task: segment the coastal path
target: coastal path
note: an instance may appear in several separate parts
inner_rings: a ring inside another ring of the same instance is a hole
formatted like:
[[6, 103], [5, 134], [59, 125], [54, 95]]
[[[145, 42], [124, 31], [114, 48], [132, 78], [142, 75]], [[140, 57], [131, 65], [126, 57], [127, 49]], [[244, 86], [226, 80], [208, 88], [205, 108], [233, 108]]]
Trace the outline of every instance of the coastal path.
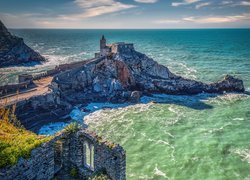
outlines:
[[5, 106], [17, 103], [17, 102], [25, 100], [35, 96], [37, 96], [45, 94], [49, 92], [49, 85], [50, 85], [53, 78], [52, 76], [48, 76], [48, 77], [41, 78], [40, 80], [36, 80], [32, 82], [35, 84], [35, 88], [30, 89], [26, 91], [13, 94], [8, 95], [3, 97], [1, 97], [0, 102], [0, 107], [3, 106]]

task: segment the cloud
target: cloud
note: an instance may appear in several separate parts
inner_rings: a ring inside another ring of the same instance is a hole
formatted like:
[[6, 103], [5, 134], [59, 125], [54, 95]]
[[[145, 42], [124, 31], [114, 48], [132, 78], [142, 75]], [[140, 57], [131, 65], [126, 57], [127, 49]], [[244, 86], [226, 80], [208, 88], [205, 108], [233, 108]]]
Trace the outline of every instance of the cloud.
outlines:
[[187, 17], [179, 19], [171, 19], [161, 20], [155, 21], [155, 23], [160, 24], [184, 23], [189, 23], [206, 24], [226, 23], [230, 23], [242, 21], [250, 21], [250, 14], [244, 14], [242, 15], [227, 16], [223, 16], [205, 17]]
[[241, 6], [250, 6], [250, 1], [241, 1], [235, 2], [231, 0], [225, 0], [221, 2], [221, 5], [232, 6], [230, 7]]
[[175, 7], [183, 5], [187, 5], [195, 3], [201, 1], [199, 0], [184, 0], [181, 2], [173, 2], [172, 5], [173, 6]]
[[155, 3], [159, 0], [134, 0], [135, 2], [144, 3]]
[[[71, 15], [67, 18], [71, 19], [77, 18], [86, 18], [98, 16], [106, 14], [120, 11], [132, 8], [136, 6], [115, 1], [116, 0], [94, 0], [96, 1], [90, 0], [75, 0], [75, 4], [81, 8], [83, 12], [73, 15]], [[62, 18], [66, 18], [68, 17], [66, 16], [61, 16]]]
[[232, 4], [234, 2], [230, 0], [224, 0], [226, 1], [222, 1], [221, 4], [224, 5]]
[[245, 6], [250, 6], [250, 2], [248, 1], [242, 1], [238, 4], [240, 5]]
[[183, 21], [185, 21], [197, 23], [201, 24], [214, 23], [226, 23], [235, 22], [243, 20], [249, 20], [250, 16], [248, 15], [237, 15], [233, 16], [228, 16], [212, 17], [193, 17], [183, 18]]
[[206, 2], [198, 4], [194, 7], [197, 9], [199, 9], [203, 7], [211, 5], [211, 2]]
[[[115, 0], [76, 0], [72, 3], [74, 3], [75, 12], [68, 14], [64, 13], [60, 14], [60, 13], [54, 15], [41, 13], [41, 14], [36, 13], [22, 14], [5, 14], [4, 19], [8, 20], [11, 27], [23, 27], [22, 23], [19, 23], [20, 19], [25, 19], [25, 23], [30, 27], [39, 27], [56, 28], [60, 28], [69, 27], [73, 28], [87, 27], [84, 22], [92, 25], [90, 27], [103, 27], [108, 24], [98, 20], [98, 23], [93, 23], [88, 20], [90, 18], [107, 14], [116, 13], [121, 12], [128, 9], [136, 7], [135, 5], [122, 3]], [[4, 16], [0, 12], [0, 17]]]
[[[192, 4], [197, 3], [196, 5], [195, 8], [198, 9], [203, 7], [208, 6], [213, 3], [210, 2], [212, 1], [208, 2], [210, 1], [205, 2], [201, 2], [202, 1], [204, 0], [183, 0], [179, 2], [172, 2], [172, 6], [177, 7], [179, 6], [188, 5]], [[224, 6], [228, 7], [245, 6], [250, 6], [250, 1], [240, 1], [228, 0], [224, 0], [222, 1], [217, 3], [218, 5], [218, 6], [222, 7]], [[198, 2], [200, 2], [200, 3], [198, 5]]]

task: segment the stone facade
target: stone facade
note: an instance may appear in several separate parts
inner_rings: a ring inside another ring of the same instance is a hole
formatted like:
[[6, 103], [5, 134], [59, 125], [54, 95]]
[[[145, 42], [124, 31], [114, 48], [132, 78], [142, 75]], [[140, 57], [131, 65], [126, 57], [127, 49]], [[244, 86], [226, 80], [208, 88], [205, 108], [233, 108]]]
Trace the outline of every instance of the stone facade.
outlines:
[[[69, 138], [63, 141], [63, 153], [64, 155], [62, 159], [62, 164], [65, 169], [72, 169], [70, 168], [75, 167], [78, 169], [82, 179], [84, 179], [96, 172], [100, 171], [105, 170], [111, 179], [117, 180], [121, 180], [126, 179], [126, 156], [125, 152], [121, 146], [106, 142], [102, 142], [102, 139], [94, 134], [88, 133], [85, 131], [79, 131], [78, 133], [74, 134]], [[88, 165], [88, 157], [91, 158]], [[87, 150], [89, 147], [90, 151]]]
[[125, 49], [127, 49], [134, 50], [134, 45], [132, 43], [128, 43], [120, 42], [119, 43], [115, 43], [111, 45], [111, 52], [114, 53], [118, 53]]
[[79, 179], [86, 179], [93, 174], [101, 171], [105, 171], [111, 179], [118, 180], [122, 180], [126, 179], [126, 154], [122, 147], [102, 140], [102, 138], [97, 136], [93, 133], [87, 132], [87, 130], [82, 129], [77, 132], [69, 134], [64, 132], [58, 135], [52, 140], [33, 150], [29, 159], [20, 158], [17, 164], [11, 167], [7, 167], [3, 169], [0, 169], [0, 180], [13, 180], [11, 179], [20, 180], [25, 179], [29, 180], [34, 179], [51, 179], [60, 171], [64, 171], [68, 172], [74, 168], [78, 170], [79, 175]]
[[114, 54], [119, 52], [123, 49], [130, 49], [134, 50], [134, 45], [131, 43], [120, 42], [114, 43], [110, 45], [106, 44], [106, 40], [104, 36], [105, 35], [103, 35], [100, 41], [100, 53], [95, 53], [95, 57], [96, 57], [100, 56], [98, 57], [109, 56], [110, 54]]

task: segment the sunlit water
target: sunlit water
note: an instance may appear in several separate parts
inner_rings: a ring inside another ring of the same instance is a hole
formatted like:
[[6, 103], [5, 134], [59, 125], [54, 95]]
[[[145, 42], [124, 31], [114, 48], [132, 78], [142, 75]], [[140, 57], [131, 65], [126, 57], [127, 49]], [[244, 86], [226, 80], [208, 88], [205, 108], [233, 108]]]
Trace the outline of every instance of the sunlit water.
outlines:
[[[88, 108], [94, 113], [82, 113], [76, 109], [71, 114], [72, 119], [84, 119], [84, 123], [88, 124], [89, 128], [104, 136], [108, 139], [122, 145], [127, 153], [127, 179], [134, 179], [234, 179], [250, 179], [250, 96], [246, 94], [233, 94], [213, 95], [203, 94], [192, 96], [180, 96], [156, 95], [152, 98], [148, 97], [141, 98], [141, 103], [136, 105], [127, 104], [117, 105], [113, 109], [102, 107], [114, 107], [112, 104], [90, 104]], [[71, 62], [93, 57], [94, 52], [98, 51], [99, 36], [105, 34], [109, 42], [121, 41], [134, 42], [137, 50], [146, 54], [162, 64], [167, 65], [173, 72], [186, 77], [207, 82], [221, 80], [225, 74], [233, 74], [244, 80], [246, 91], [250, 91], [250, 30], [228, 30], [11, 30], [14, 34], [22, 36], [29, 45], [48, 58], [48, 62], [43, 65], [39, 65], [32, 67], [21, 67], [2, 69], [0, 71], [10, 81], [14, 82], [16, 74], [24, 72], [38, 73], [61, 63]], [[66, 124], [60, 123], [42, 127], [40, 134], [52, 134]]]

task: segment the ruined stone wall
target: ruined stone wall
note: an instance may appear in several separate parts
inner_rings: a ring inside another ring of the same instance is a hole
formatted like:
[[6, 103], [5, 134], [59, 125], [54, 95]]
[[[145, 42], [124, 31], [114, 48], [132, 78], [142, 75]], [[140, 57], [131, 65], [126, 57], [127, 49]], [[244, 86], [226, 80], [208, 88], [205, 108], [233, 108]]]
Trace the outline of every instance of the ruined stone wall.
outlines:
[[126, 43], [114, 43], [116, 44], [112, 44], [111, 48], [111, 52], [114, 53], [118, 53], [125, 49], [129, 49], [134, 50], [134, 46], [131, 42], [130, 44]]
[[[97, 172], [104, 171], [109, 175], [111, 179], [118, 180], [126, 180], [126, 157], [125, 152], [121, 146], [110, 143], [97, 136], [93, 133], [88, 132], [83, 129], [75, 133], [63, 132], [55, 137], [54, 139], [33, 150], [29, 159], [20, 158], [17, 164], [11, 167], [0, 169], [0, 180], [24, 179], [28, 180], [35, 179], [52, 179], [57, 172], [61, 171], [70, 172], [71, 168], [76, 168], [78, 171], [81, 179], [85, 179]], [[90, 151], [86, 148], [86, 144], [90, 147]]]
[[[79, 131], [79, 132], [64, 142], [63, 150], [64, 152], [63, 162], [66, 163], [62, 165], [68, 169], [75, 167], [79, 170], [82, 178], [85, 178], [92, 175], [94, 173], [102, 171], [106, 171], [110, 178], [116, 180], [122, 180], [126, 179], [126, 156], [125, 152], [121, 146], [110, 143], [104, 141], [99, 137], [94, 134], [88, 133], [84, 131]], [[91, 167], [86, 164], [87, 159], [86, 154], [87, 153], [84, 146], [86, 142], [92, 149], [93, 147], [93, 151], [91, 155], [89, 155], [93, 157], [93, 162]]]
[[3, 180], [20, 180], [27, 179], [25, 180], [38, 179], [49, 179], [53, 178], [54, 174], [54, 144], [52, 140], [51, 142], [43, 144], [42, 146], [35, 149], [31, 152], [31, 158], [27, 159], [20, 158], [17, 164], [11, 167], [7, 167], [2, 169], [0, 169], [0, 179]]

